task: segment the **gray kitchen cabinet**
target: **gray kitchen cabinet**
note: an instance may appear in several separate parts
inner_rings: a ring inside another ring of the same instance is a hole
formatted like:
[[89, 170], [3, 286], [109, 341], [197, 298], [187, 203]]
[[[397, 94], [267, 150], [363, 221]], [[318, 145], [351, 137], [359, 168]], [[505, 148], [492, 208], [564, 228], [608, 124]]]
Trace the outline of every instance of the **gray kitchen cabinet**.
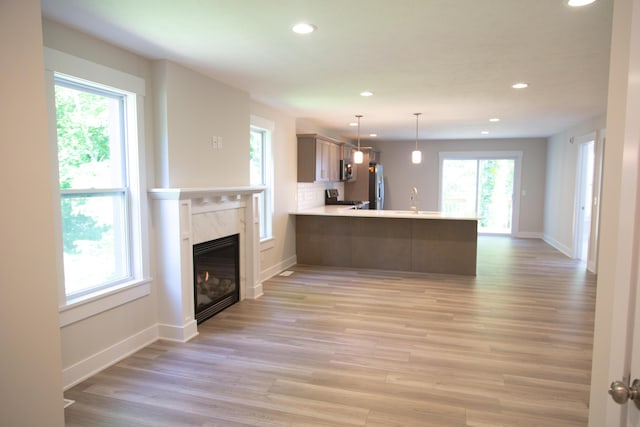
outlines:
[[340, 180], [339, 172], [339, 165], [342, 153], [341, 142], [327, 137], [316, 134], [297, 134], [298, 144], [298, 182], [327, 182]]

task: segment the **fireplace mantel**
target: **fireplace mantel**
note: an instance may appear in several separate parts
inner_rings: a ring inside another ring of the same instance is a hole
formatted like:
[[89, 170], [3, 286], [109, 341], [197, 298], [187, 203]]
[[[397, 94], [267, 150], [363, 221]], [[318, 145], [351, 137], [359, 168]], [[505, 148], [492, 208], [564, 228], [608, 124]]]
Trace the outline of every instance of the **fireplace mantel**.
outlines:
[[[237, 233], [240, 235], [240, 301], [245, 298], [254, 299], [262, 295], [262, 285], [259, 280], [260, 276], [259, 251], [259, 206], [257, 195], [266, 189], [262, 186], [241, 187], [205, 188], [158, 188], [149, 190], [149, 196], [153, 203], [153, 227], [156, 233], [156, 278], [158, 293], [158, 303], [159, 333], [161, 338], [171, 340], [185, 342], [197, 335], [197, 326], [195, 318], [193, 287], [193, 245]], [[208, 321], [216, 321], [214, 317]]]
[[263, 186], [254, 186], [248, 187], [244, 186], [242, 187], [205, 188], [156, 188], [149, 191], [152, 199], [176, 200], [203, 199], [217, 197], [240, 196], [253, 195], [263, 191], [267, 188]]

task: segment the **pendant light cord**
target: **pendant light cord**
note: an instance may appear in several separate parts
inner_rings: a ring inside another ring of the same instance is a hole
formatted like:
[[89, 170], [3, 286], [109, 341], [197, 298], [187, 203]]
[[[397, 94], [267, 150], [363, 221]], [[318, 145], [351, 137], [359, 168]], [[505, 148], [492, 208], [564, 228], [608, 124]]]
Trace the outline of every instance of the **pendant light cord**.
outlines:
[[357, 135], [358, 151], [362, 151], [360, 149], [360, 121], [361, 117], [364, 117], [361, 115], [356, 115], [358, 122], [358, 131]]
[[415, 146], [416, 152], [418, 149], [418, 124], [419, 116], [423, 113], [414, 113], [414, 114], [416, 117], [416, 133]]

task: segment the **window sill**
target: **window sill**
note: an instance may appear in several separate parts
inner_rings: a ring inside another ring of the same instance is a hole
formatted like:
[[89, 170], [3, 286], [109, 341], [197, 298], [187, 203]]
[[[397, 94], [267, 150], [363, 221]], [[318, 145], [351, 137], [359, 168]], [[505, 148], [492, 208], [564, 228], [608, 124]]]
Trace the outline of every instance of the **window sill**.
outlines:
[[79, 321], [132, 301], [150, 294], [151, 283], [151, 279], [143, 279], [129, 282], [74, 299], [68, 300], [66, 304], [59, 307], [60, 327], [64, 327]]
[[275, 240], [273, 237], [269, 237], [260, 241], [260, 251], [264, 251], [272, 248], [275, 247]]

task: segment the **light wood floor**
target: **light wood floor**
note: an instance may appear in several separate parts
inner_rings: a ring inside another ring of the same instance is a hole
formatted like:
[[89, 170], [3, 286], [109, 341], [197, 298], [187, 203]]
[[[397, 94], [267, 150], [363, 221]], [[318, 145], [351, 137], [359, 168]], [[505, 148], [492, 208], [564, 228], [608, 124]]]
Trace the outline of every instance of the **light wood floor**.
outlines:
[[277, 276], [264, 284], [265, 295], [257, 300], [244, 300], [198, 326], [201, 335], [186, 344], [157, 342], [67, 391], [64, 396], [77, 401], [65, 410], [67, 426], [340, 426], [586, 426], [587, 420], [595, 294], [595, 276], [586, 273], [583, 265], [562, 255], [539, 240], [523, 240], [500, 237], [480, 237], [477, 277], [470, 277], [339, 269], [298, 265], [290, 277]]

